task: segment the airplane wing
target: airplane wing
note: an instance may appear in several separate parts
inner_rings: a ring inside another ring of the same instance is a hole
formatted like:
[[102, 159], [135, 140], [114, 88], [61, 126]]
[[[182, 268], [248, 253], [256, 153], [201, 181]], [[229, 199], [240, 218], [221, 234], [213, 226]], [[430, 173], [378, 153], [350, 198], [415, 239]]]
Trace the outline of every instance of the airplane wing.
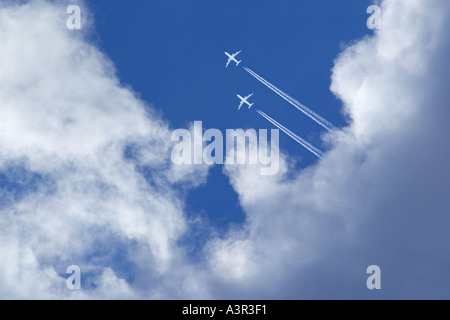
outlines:
[[253, 93], [249, 95], [244, 98], [246, 100], [252, 96], [253, 96], [254, 93]]
[[226, 67], [228, 67], [230, 63], [232, 60], [233, 59], [229, 58], [226, 64]]
[[236, 56], [242, 52], [242, 50], [241, 50], [237, 52], [233, 55]]
[[240, 109], [244, 103], [242, 100], [238, 108], [239, 111]]

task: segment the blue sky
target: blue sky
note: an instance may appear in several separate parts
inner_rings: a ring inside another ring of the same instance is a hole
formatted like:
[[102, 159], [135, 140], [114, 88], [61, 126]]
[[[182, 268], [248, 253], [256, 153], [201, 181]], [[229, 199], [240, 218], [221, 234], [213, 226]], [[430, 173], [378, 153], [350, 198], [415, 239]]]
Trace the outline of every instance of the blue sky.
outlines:
[[[246, 95], [255, 92], [254, 104], [301, 136], [319, 146], [323, 129], [257, 81], [243, 70], [241, 66], [247, 66], [337, 126], [344, 126], [346, 122], [341, 112], [341, 104], [329, 90], [331, 73], [334, 61], [344, 45], [373, 32], [365, 27], [368, 16], [365, 11], [372, 1], [287, 1], [282, 3], [274, 1], [229, 1], [220, 3], [208, 1], [125, 1], [115, 0], [89, 3], [95, 16], [96, 40], [116, 65], [120, 79], [140, 94], [143, 100], [151, 103], [160, 110], [173, 128], [187, 128], [190, 121], [202, 120], [205, 128], [217, 128], [223, 131], [236, 128], [275, 128], [253, 112], [242, 109], [238, 112], [236, 94]], [[190, 192], [188, 196], [189, 209], [195, 212], [204, 212], [219, 231], [227, 230], [230, 223], [241, 223], [245, 217], [239, 205], [236, 193], [232, 190], [227, 179], [222, 173], [222, 169], [220, 165], [211, 171], [206, 185]], [[280, 147], [299, 159], [298, 166], [303, 167], [316, 161], [315, 157], [282, 133], [280, 141]], [[225, 70], [226, 57], [224, 51], [233, 53], [239, 50], [243, 51], [238, 58], [244, 60], [238, 69], [232, 65]]]
[[[33, 0], [17, 2], [0, 0], [0, 299], [380, 299], [449, 298], [450, 290], [448, 190], [450, 172], [448, 92], [450, 7], [448, 0], [385, 0], [377, 2], [381, 9], [381, 30], [368, 30], [366, 9], [373, 1], [201, 1]], [[281, 132], [279, 173], [263, 176], [256, 165], [178, 165], [171, 160], [171, 133], [178, 128], [189, 129], [194, 121], [203, 121], [203, 129], [270, 129], [275, 128], [255, 111], [257, 107], [323, 151], [321, 160]], [[329, 132], [297, 110], [246, 72], [246, 66], [338, 127]], [[82, 30], [67, 29], [67, 5], [79, 4], [82, 16]], [[381, 268], [381, 290], [368, 290], [366, 268], [375, 264]], [[81, 267], [81, 290], [72, 290], [67, 284], [67, 266]], [[225, 68], [226, 52], [240, 51], [241, 65]], [[255, 107], [238, 109], [237, 95], [251, 94]]]

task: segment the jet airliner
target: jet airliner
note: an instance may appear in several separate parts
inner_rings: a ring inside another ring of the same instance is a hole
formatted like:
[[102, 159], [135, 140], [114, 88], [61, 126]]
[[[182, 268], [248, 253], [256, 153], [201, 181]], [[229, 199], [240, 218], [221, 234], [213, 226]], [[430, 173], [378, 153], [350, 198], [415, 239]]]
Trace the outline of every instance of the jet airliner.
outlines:
[[241, 100], [240, 104], [238, 108], [239, 111], [241, 107], [245, 104], [249, 106], [249, 110], [254, 104], [255, 103], [249, 103], [248, 100], [253, 94], [253, 93], [245, 97], [241, 97], [238, 93], [237, 97]]
[[237, 67], [242, 61], [238, 61], [236, 58], [236, 56], [240, 53], [242, 52], [240, 51], [237, 52], [233, 54], [230, 54], [227, 52], [224, 53], [228, 56], [228, 60], [226, 66], [227, 68], [228, 66], [233, 60], [236, 64]]

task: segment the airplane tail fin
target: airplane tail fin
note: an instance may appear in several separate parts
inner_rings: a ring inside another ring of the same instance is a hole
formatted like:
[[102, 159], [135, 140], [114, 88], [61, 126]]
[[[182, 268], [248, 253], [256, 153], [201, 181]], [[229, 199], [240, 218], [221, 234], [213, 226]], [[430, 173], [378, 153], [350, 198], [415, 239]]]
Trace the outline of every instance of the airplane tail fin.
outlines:
[[255, 104], [253, 103], [249, 105], [249, 109]]
[[239, 61], [236, 63], [236, 66], [238, 66], [242, 61], [243, 60]]

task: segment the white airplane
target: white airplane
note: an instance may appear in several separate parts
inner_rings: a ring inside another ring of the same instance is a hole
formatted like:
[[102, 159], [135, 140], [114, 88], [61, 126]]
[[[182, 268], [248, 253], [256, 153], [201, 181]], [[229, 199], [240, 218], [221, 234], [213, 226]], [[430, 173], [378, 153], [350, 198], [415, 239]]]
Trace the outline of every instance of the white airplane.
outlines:
[[247, 104], [249, 106], [249, 110], [254, 104], [255, 103], [250, 103], [247, 101], [253, 94], [253, 93], [245, 97], [241, 97], [238, 93], [237, 97], [241, 100], [240, 104], [238, 108], [239, 111], [241, 107], [245, 104]]
[[237, 66], [243, 61], [239, 61], [234, 58], [240, 53], [242, 52], [240, 51], [237, 52], [231, 55], [227, 52], [224, 53], [228, 56], [228, 60], [226, 66], [227, 68], [229, 64], [233, 61], [236, 63], [236, 67]]

